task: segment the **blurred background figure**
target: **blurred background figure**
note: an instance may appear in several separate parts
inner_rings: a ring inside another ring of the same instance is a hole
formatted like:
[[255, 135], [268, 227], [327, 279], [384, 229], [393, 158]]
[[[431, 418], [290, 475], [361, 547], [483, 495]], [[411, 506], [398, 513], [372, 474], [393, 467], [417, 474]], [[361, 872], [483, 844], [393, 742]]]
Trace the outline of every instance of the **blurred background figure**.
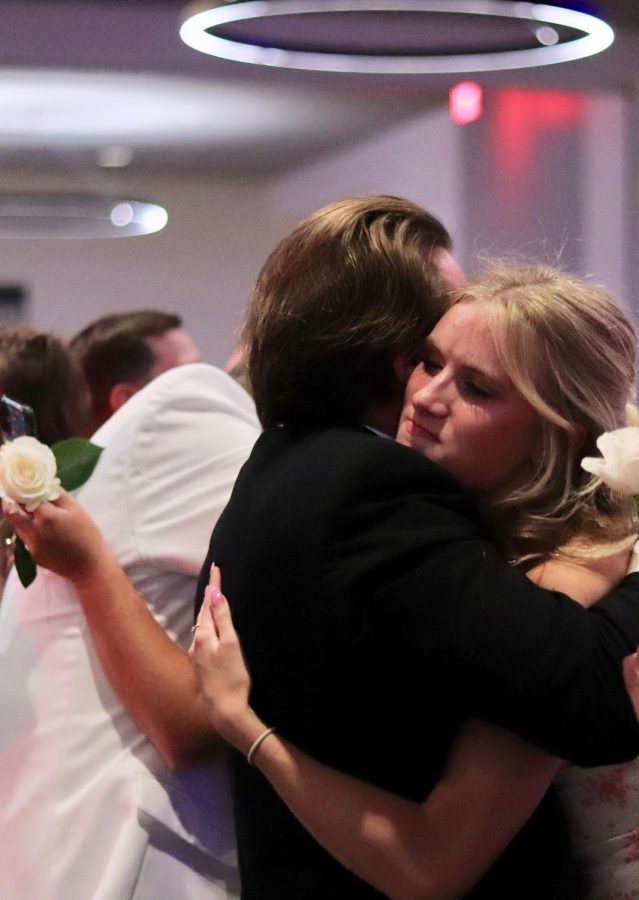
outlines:
[[[64, 439], [85, 433], [91, 420], [89, 392], [80, 367], [60, 337], [52, 333], [37, 331], [26, 325], [0, 324], [0, 392], [17, 401], [30, 407], [34, 411], [37, 437], [48, 445]], [[13, 561], [13, 529], [4, 519], [0, 519], [0, 593]]]
[[104, 316], [89, 325], [70, 341], [71, 350], [83, 370], [90, 389], [93, 413], [91, 432], [105, 421], [132, 396], [150, 381], [161, 373], [177, 366], [200, 361], [201, 356], [193, 340], [184, 329], [181, 317], [173, 313], [147, 309]]
[[53, 333], [39, 332], [28, 326], [0, 324], [0, 391], [10, 397], [31, 407], [34, 411], [38, 438], [46, 444], [51, 444], [63, 439], [83, 434], [90, 420], [90, 399], [88, 390], [80, 367], [62, 340]]
[[234, 350], [224, 366], [224, 371], [228, 373], [232, 378], [252, 396], [252, 393], [248, 371], [244, 356], [244, 350], [239, 344]]

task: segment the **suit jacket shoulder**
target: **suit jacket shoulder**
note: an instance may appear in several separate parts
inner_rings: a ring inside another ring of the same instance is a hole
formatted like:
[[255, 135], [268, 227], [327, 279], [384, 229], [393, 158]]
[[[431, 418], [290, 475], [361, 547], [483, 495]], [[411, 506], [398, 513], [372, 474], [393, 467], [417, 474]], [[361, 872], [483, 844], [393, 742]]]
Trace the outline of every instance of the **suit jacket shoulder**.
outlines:
[[[480, 716], [501, 724], [559, 756], [588, 765], [636, 754], [639, 733], [622, 683], [620, 660], [630, 649], [639, 629], [639, 612], [633, 619], [628, 596], [590, 614], [566, 597], [543, 591], [505, 563], [481, 533], [474, 509], [446, 473], [414, 452], [361, 429], [335, 428], [297, 433], [283, 427], [263, 434], [237, 482], [231, 501], [214, 532], [209, 558], [222, 564], [227, 591], [237, 610], [238, 624], [246, 629], [249, 660], [253, 635], [257, 658], [264, 634], [273, 632], [273, 620], [286, 622], [300, 649], [285, 651], [290, 662], [312, 670], [309, 634], [325, 633], [347, 662], [349, 655], [385, 653], [410, 684], [437, 684], [430, 696], [464, 716]], [[618, 627], [620, 605], [626, 617], [627, 634]]]

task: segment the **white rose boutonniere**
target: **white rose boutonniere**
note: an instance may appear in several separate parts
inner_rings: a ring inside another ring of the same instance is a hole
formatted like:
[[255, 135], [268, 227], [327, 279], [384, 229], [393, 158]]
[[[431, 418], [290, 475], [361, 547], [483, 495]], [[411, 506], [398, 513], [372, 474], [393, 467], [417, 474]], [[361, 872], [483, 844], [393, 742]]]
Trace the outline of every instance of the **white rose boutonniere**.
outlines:
[[627, 427], [602, 434], [597, 441], [597, 447], [602, 454], [602, 458], [585, 457], [581, 463], [582, 468], [598, 477], [611, 488], [622, 493], [632, 495], [639, 495], [639, 427]]
[[[50, 447], [30, 436], [21, 436], [0, 446], [0, 496], [9, 507], [23, 506], [27, 512], [33, 512], [43, 501], [55, 501], [60, 495], [61, 488], [71, 491], [83, 484], [90, 477], [103, 449], [82, 438], [73, 438], [59, 442]], [[20, 539], [16, 537], [15, 550], [15, 565], [22, 584], [27, 587], [36, 577], [36, 567], [27, 549]]]

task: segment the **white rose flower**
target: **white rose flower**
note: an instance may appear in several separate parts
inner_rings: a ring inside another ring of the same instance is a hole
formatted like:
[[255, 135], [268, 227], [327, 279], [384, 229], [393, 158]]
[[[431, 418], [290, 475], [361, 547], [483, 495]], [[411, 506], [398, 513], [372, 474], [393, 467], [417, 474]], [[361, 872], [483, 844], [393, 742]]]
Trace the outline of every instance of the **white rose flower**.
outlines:
[[597, 440], [597, 447], [602, 454], [602, 458], [584, 458], [581, 463], [582, 468], [598, 477], [611, 488], [626, 494], [639, 494], [639, 427], [625, 427], [615, 431], [603, 433]]
[[33, 437], [21, 436], [0, 446], [0, 495], [13, 509], [18, 505], [25, 507], [27, 511], [33, 511], [45, 500], [56, 500], [60, 495], [60, 481], [56, 476], [57, 465], [55, 457], [51, 449]]

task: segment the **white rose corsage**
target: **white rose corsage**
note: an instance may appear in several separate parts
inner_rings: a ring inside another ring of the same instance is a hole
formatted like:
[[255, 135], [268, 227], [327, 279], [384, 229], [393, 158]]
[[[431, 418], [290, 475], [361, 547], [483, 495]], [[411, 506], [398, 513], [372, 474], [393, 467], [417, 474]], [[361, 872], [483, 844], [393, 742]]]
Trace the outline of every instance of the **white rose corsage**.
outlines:
[[[71, 491], [83, 484], [91, 475], [103, 449], [83, 438], [73, 438], [59, 442], [50, 447], [31, 436], [21, 436], [0, 446], [0, 496], [10, 508], [22, 507], [32, 513], [43, 501], [55, 501], [60, 495], [61, 488]], [[15, 548], [15, 565], [22, 584], [27, 587], [36, 577], [36, 567], [27, 549], [20, 539], [16, 537]]]
[[628, 495], [639, 495], [639, 427], [625, 427], [620, 429], [602, 434], [597, 441], [597, 447], [603, 458], [585, 457], [580, 464], [586, 471], [598, 477], [612, 489]]

